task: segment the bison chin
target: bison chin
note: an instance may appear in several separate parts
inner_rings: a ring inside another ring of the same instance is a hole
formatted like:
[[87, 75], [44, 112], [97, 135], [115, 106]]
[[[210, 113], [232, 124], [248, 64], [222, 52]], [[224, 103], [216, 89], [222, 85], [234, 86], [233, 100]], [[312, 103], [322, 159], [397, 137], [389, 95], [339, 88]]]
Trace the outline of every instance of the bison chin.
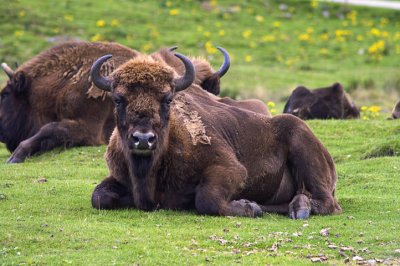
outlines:
[[151, 157], [149, 156], [153, 155], [153, 150], [147, 150], [135, 149], [131, 149], [131, 153], [137, 157]]

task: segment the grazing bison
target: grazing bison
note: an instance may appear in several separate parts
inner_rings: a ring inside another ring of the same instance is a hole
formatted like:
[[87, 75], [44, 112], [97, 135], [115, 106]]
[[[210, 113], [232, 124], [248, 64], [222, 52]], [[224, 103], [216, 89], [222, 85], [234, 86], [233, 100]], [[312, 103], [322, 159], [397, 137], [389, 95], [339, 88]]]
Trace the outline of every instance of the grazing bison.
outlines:
[[201, 214], [257, 217], [266, 212], [287, 214], [294, 219], [306, 218], [311, 214], [329, 214], [340, 213], [341, 209], [334, 196], [337, 177], [333, 161], [328, 152], [303, 121], [291, 115], [268, 116], [223, 103], [194, 83], [194, 66], [189, 59], [180, 54], [175, 54], [184, 64], [185, 72], [181, 75], [165, 63], [144, 55], [133, 59], [122, 65], [109, 76], [103, 76], [100, 72], [101, 67], [112, 55], [107, 55], [98, 59], [92, 67], [91, 76], [96, 86], [111, 93], [114, 101], [117, 125], [111, 137], [106, 154], [110, 175], [97, 186], [92, 195], [92, 207], [101, 209], [134, 208], [149, 211], [160, 208], [171, 209], [195, 209]]
[[[115, 125], [112, 100], [105, 93], [94, 86], [89, 79], [90, 68], [96, 58], [107, 53], [113, 53], [115, 57], [104, 65], [102, 70], [105, 74], [109, 74], [118, 66], [128, 60], [139, 55], [139, 53], [124, 46], [114, 43], [100, 43], [70, 42], [53, 47], [39, 54], [19, 67], [14, 71], [3, 63], [2, 68], [9, 77], [6, 87], [1, 91], [0, 114], [0, 141], [5, 143], [7, 148], [13, 153], [7, 162], [12, 163], [23, 162], [28, 156], [60, 146], [69, 147], [73, 146], [106, 144]], [[225, 74], [229, 67], [229, 60], [224, 63], [219, 71], [213, 72], [209, 62], [193, 57], [193, 63], [196, 69], [196, 81], [207, 89], [213, 92], [219, 91], [219, 79]], [[164, 60], [178, 70], [183, 68], [183, 63], [177, 62], [172, 52], [167, 49], [162, 49], [151, 56]], [[215, 82], [208, 82], [211, 78]]]
[[344, 91], [342, 85], [338, 83], [334, 83], [333, 85], [325, 88], [310, 90], [302, 86], [297, 87], [292, 93], [287, 102], [282, 113], [288, 113], [296, 116], [302, 119], [328, 119], [332, 118], [336, 119], [359, 118], [360, 114], [359, 108], [350, 100], [348, 95]]
[[395, 119], [399, 119], [400, 117], [400, 100], [395, 106], [392, 111], [392, 118]]

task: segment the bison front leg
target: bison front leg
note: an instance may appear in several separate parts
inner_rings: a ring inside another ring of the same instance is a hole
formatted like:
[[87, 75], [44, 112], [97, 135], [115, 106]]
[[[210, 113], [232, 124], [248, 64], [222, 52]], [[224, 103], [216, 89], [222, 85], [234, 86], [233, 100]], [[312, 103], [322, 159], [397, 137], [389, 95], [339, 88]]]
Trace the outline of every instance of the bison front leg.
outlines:
[[112, 177], [108, 177], [99, 184], [95, 189], [92, 195], [92, 199], [91, 200], [93, 208], [100, 209], [117, 209], [134, 207], [133, 197], [131, 192], [124, 186]]
[[223, 166], [215, 166], [209, 167], [205, 173], [205, 177], [203, 182], [199, 186], [196, 193], [195, 203], [196, 209], [200, 214], [230, 216], [238, 216], [255, 217], [262, 216], [262, 210], [258, 204], [244, 199], [238, 200], [231, 200], [234, 194], [241, 190], [245, 180], [247, 177], [247, 170], [237, 161], [235, 165]]
[[9, 163], [19, 163], [24, 161], [28, 157], [34, 154], [50, 150], [58, 146], [65, 146], [88, 145], [101, 144], [96, 142], [96, 139], [101, 129], [94, 125], [86, 125], [83, 122], [75, 120], [64, 120], [60, 122], [52, 122], [45, 125], [33, 136], [21, 142], [7, 161]]

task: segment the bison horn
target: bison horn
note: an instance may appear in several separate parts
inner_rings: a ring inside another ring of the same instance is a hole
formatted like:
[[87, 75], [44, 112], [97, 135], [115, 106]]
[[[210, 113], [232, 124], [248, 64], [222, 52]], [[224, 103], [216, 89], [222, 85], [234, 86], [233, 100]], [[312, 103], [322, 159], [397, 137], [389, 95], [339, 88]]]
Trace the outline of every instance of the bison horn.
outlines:
[[175, 52], [175, 56], [179, 58], [183, 63], [185, 67], [185, 72], [184, 76], [176, 80], [175, 81], [175, 92], [180, 91], [185, 89], [190, 86], [193, 82], [195, 78], [195, 72], [194, 67], [192, 63], [188, 58], [181, 54]]
[[92, 81], [98, 88], [103, 90], [106, 91], [111, 91], [111, 87], [112, 81], [110, 78], [104, 77], [100, 74], [100, 71], [102, 64], [113, 56], [111, 54], [100, 57], [93, 64], [90, 71], [90, 76]]
[[2, 63], [1, 66], [4, 71], [10, 79], [11, 79], [14, 73], [14, 72], [6, 63]]
[[228, 70], [229, 70], [230, 64], [230, 57], [228, 53], [225, 49], [221, 47], [217, 47], [217, 49], [221, 51], [223, 53], [224, 57], [224, 61], [219, 70], [215, 72], [220, 78], [225, 75]]
[[177, 47], [179, 46], [173, 46], [167, 49], [172, 52], [173, 51], [179, 48]]

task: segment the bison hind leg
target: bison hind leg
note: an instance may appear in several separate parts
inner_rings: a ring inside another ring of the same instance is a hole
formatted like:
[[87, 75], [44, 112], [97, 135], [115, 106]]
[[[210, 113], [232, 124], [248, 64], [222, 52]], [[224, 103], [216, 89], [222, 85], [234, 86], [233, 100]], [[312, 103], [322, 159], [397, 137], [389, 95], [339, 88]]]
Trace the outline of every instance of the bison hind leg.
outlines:
[[260, 206], [255, 202], [243, 199], [239, 200], [234, 200], [229, 203], [229, 207], [233, 213], [234, 213], [239, 216], [254, 217], [260, 217], [264, 214]]
[[311, 202], [309, 198], [306, 195], [302, 194], [297, 194], [290, 203], [289, 206], [289, 217], [292, 219], [306, 219], [310, 216], [311, 210]]
[[134, 205], [133, 201], [133, 197], [130, 191], [116, 180], [112, 176], [102, 181], [95, 189], [92, 195], [92, 200], [91, 198], [93, 208], [100, 209], [117, 209], [133, 207]]

